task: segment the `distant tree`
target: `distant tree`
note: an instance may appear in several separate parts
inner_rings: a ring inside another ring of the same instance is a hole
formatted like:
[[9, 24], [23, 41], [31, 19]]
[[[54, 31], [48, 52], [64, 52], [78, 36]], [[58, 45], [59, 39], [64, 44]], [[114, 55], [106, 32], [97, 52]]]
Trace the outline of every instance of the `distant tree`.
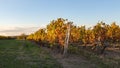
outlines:
[[9, 39], [7, 38], [9, 37], [5, 36], [0, 35], [0, 39]]
[[17, 39], [22, 40], [26, 40], [27, 35], [23, 33], [19, 36], [17, 36]]

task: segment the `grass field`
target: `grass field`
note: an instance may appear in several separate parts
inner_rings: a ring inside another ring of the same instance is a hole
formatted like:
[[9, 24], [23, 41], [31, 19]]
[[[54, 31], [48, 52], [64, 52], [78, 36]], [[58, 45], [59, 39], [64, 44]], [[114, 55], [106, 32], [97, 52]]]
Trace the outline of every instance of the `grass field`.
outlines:
[[62, 68], [62, 66], [53, 58], [52, 58], [50, 54], [44, 50], [34, 45], [37, 45], [28, 41], [22, 40], [0, 40], [0, 68]]
[[[88, 53], [88, 52], [82, 49], [81, 48], [78, 54], [70, 54], [69, 57], [65, 58], [62, 58], [62, 56], [53, 52], [51, 49], [46, 48], [42, 47], [38, 47], [38, 45], [32, 42], [25, 40], [0, 40], [0, 68], [118, 68], [120, 67], [119, 63], [120, 64], [119, 60], [120, 60], [119, 58], [116, 59], [114, 58], [118, 56], [114, 55], [115, 57], [113, 58], [108, 58], [108, 56], [111, 57], [108, 55], [107, 57], [107, 53], [103, 58], [99, 58], [102, 56], [94, 55], [92, 53]], [[114, 52], [112, 55], [115, 54]], [[73, 49], [72, 51], [74, 51]]]

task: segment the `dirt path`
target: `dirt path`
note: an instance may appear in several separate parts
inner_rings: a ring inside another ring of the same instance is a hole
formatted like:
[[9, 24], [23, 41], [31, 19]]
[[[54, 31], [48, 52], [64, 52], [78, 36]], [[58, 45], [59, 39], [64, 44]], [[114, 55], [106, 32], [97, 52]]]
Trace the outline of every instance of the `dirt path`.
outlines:
[[54, 56], [57, 60], [59, 62], [63, 65], [64, 68], [96, 68], [96, 66], [83, 58], [83, 57], [72, 55], [68, 56], [70, 57], [65, 58], [61, 58], [57, 57], [54, 55]]
[[47, 50], [49, 53], [50, 51], [50, 53], [58, 62], [62, 64], [63, 68], [97, 68], [97, 66], [84, 58], [85, 57], [74, 55], [73, 54], [68, 56], [69, 57], [63, 58], [61, 54], [53, 53], [50, 49], [46, 48], [43, 49]]

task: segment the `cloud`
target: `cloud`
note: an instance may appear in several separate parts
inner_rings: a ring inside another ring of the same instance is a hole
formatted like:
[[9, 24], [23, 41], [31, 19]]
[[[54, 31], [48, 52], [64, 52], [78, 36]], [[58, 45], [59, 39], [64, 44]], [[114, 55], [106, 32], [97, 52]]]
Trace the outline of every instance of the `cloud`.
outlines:
[[28, 34], [32, 33], [38, 30], [40, 27], [5, 27], [7, 28], [3, 27], [0, 27], [0, 35], [10, 36], [19, 35], [23, 33]]

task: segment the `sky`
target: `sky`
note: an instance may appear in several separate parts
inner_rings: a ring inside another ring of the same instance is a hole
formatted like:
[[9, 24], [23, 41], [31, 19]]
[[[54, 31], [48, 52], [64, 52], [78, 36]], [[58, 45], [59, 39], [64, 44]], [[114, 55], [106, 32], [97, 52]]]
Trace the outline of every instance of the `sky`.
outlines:
[[89, 27], [94, 25], [99, 21], [104, 21], [105, 23], [110, 24], [113, 22], [116, 22], [119, 26], [120, 24], [120, 0], [0, 0], [0, 35], [10, 35], [8, 36], [15, 35], [19, 35], [22, 33], [28, 34], [32, 33], [36, 31], [40, 28], [42, 28], [46, 26], [46, 25], [50, 23], [50, 21], [55, 20], [58, 18], [62, 18], [67, 19], [70, 21], [74, 22], [74, 24], [78, 26], [85, 25]]

